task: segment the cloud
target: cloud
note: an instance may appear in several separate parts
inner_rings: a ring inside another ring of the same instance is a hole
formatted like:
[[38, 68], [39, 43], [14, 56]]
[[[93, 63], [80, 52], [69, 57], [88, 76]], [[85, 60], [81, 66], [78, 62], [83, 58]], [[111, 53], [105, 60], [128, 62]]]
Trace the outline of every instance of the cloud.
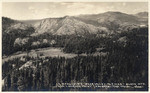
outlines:
[[[61, 17], [67, 15], [71, 15], [71, 16], [75, 15], [86, 14], [96, 14], [105, 12], [110, 11], [118, 11], [131, 14], [143, 11], [148, 11], [148, 3], [136, 2], [116, 2], [112, 3], [94, 2], [50, 2], [40, 3], [42, 2], [26, 3], [10, 2], [8, 3], [3, 3], [2, 8], [2, 15], [5, 16], [10, 17], [14, 19], [32, 19], [50, 17]], [[24, 13], [25, 12], [27, 13]]]
[[85, 8], [83, 9], [92, 8], [95, 6], [90, 4], [84, 3], [71, 3], [69, 4], [68, 4], [67, 8], [79, 8], [77, 9], [82, 8], [82, 9]]
[[66, 4], [67, 8], [69, 14], [67, 15], [73, 15], [76, 14], [74, 15], [84, 14], [88, 13], [88, 14], [94, 10], [94, 5], [89, 4], [85, 3], [69, 3], [71, 4], [67, 5]]
[[126, 3], [122, 3], [123, 6], [126, 6]]
[[32, 6], [29, 6], [28, 8], [29, 10], [33, 10], [36, 9]]
[[38, 12], [38, 10], [34, 10], [34, 13], [37, 14]]
[[115, 9], [114, 8], [113, 4], [112, 6], [107, 6], [106, 9], [111, 10]]
[[50, 5], [49, 8], [56, 8], [56, 5], [52, 4], [54, 5]]
[[49, 9], [47, 8], [45, 8], [44, 11], [49, 11]]
[[101, 7], [98, 5], [91, 3], [68, 3], [70, 4], [66, 5], [66, 11], [63, 13], [67, 15], [72, 15], [73, 17], [73, 15], [88, 14], [93, 14], [102, 13], [106, 11], [105, 7]]
[[60, 3], [60, 5], [68, 5], [68, 3], [66, 2], [62, 2], [64, 3]]

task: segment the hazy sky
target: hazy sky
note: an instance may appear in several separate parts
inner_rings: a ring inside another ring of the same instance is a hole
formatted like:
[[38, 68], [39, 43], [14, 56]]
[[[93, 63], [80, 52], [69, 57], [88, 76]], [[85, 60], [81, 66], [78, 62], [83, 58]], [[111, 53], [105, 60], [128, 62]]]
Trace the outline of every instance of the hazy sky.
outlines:
[[65, 3], [59, 2], [41, 2], [36, 3], [38, 2], [11, 2], [5, 3], [7, 2], [3, 3], [2, 4], [2, 16], [9, 17], [13, 19], [23, 20], [34, 19], [39, 19], [53, 17], [61, 17], [67, 15], [71, 15], [88, 14], [96, 14], [105, 12], [110, 11], [118, 11], [130, 14], [134, 14], [139, 12], [148, 11], [148, 3], [140, 2], [135, 2], [137, 3], [131, 2], [126, 2], [122, 3], [114, 2], [115, 3], [108, 2], [102, 3], [104, 2], [87, 2], [89, 3], [81, 2], [73, 3], [63, 2]]

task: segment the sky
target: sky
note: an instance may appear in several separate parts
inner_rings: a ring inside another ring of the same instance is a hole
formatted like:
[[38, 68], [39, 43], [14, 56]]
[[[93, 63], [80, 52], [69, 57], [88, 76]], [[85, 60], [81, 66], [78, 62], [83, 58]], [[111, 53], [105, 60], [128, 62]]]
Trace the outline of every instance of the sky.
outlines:
[[114, 3], [108, 2], [3, 2], [2, 5], [2, 16], [7, 17], [18, 20], [25, 20], [38, 19], [58, 17], [62, 17], [67, 15], [70, 16], [84, 14], [94, 14], [103, 13], [109, 11], [117, 11], [130, 14], [135, 14], [139, 12], [143, 12], [148, 11], [148, 3], [144, 2], [112, 2]]

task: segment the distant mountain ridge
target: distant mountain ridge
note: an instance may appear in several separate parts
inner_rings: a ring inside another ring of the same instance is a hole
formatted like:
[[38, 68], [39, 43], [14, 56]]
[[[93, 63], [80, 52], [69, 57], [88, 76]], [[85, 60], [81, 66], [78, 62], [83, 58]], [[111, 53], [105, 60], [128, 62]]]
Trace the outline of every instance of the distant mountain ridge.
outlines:
[[73, 17], [66, 16], [62, 18], [46, 19], [43, 20], [39, 23], [34, 25], [36, 29], [36, 31], [37, 33], [48, 32], [55, 34], [61, 35], [70, 34], [82, 34], [91, 33], [95, 33], [99, 31], [106, 30], [107, 30], [107, 28], [99, 26], [100, 27], [96, 27], [90, 24], [88, 24], [76, 19]]
[[[119, 27], [129, 25], [133, 25], [131, 24], [138, 25], [147, 25], [148, 23], [148, 13], [146, 12], [142, 12], [135, 14], [135, 15], [118, 12], [109, 12], [111, 11], [103, 13], [97, 14], [84, 15], [74, 16], [66, 16], [58, 18], [49, 18], [37, 20], [31, 20], [15, 21], [13, 22], [19, 22], [23, 24], [26, 24], [26, 26], [30, 26], [32, 25], [35, 29], [35, 33], [39, 34], [46, 33], [50, 33], [60, 35], [64, 35], [69, 34], [67, 35], [74, 34], [85, 34], [90, 33], [105, 32], [109, 32], [109, 30], [117, 30]], [[10, 19], [10, 23], [8, 20], [8, 24], [9, 24], [13, 21]], [[5, 20], [2, 21], [4, 21], [3, 24], [7, 23], [5, 21]], [[6, 18], [2, 18], [4, 19]]]
[[147, 18], [148, 18], [148, 12], [140, 12], [134, 15], [136, 15], [136, 16], [144, 18], [142, 17]]

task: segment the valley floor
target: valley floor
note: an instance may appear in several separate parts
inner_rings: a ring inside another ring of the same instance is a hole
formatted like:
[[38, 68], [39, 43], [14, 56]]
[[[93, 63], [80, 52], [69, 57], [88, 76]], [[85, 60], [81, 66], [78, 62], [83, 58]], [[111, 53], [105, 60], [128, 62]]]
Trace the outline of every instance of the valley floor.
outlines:
[[[63, 52], [63, 48], [47, 47], [49, 48], [42, 48], [31, 50], [27, 52], [22, 52], [20, 51], [13, 54], [7, 57], [3, 57], [2, 61], [3, 63], [9, 60], [11, 60], [15, 58], [23, 57], [28, 55], [28, 56], [36, 58], [37, 57], [59, 57], [72, 58], [77, 56], [77, 54], [69, 53], [65, 53]], [[100, 52], [102, 53], [96, 52], [92, 55], [96, 56], [99, 55], [103, 55], [103, 56], [107, 54], [108, 53]], [[79, 54], [82, 56], [87, 56], [87, 54]]]

